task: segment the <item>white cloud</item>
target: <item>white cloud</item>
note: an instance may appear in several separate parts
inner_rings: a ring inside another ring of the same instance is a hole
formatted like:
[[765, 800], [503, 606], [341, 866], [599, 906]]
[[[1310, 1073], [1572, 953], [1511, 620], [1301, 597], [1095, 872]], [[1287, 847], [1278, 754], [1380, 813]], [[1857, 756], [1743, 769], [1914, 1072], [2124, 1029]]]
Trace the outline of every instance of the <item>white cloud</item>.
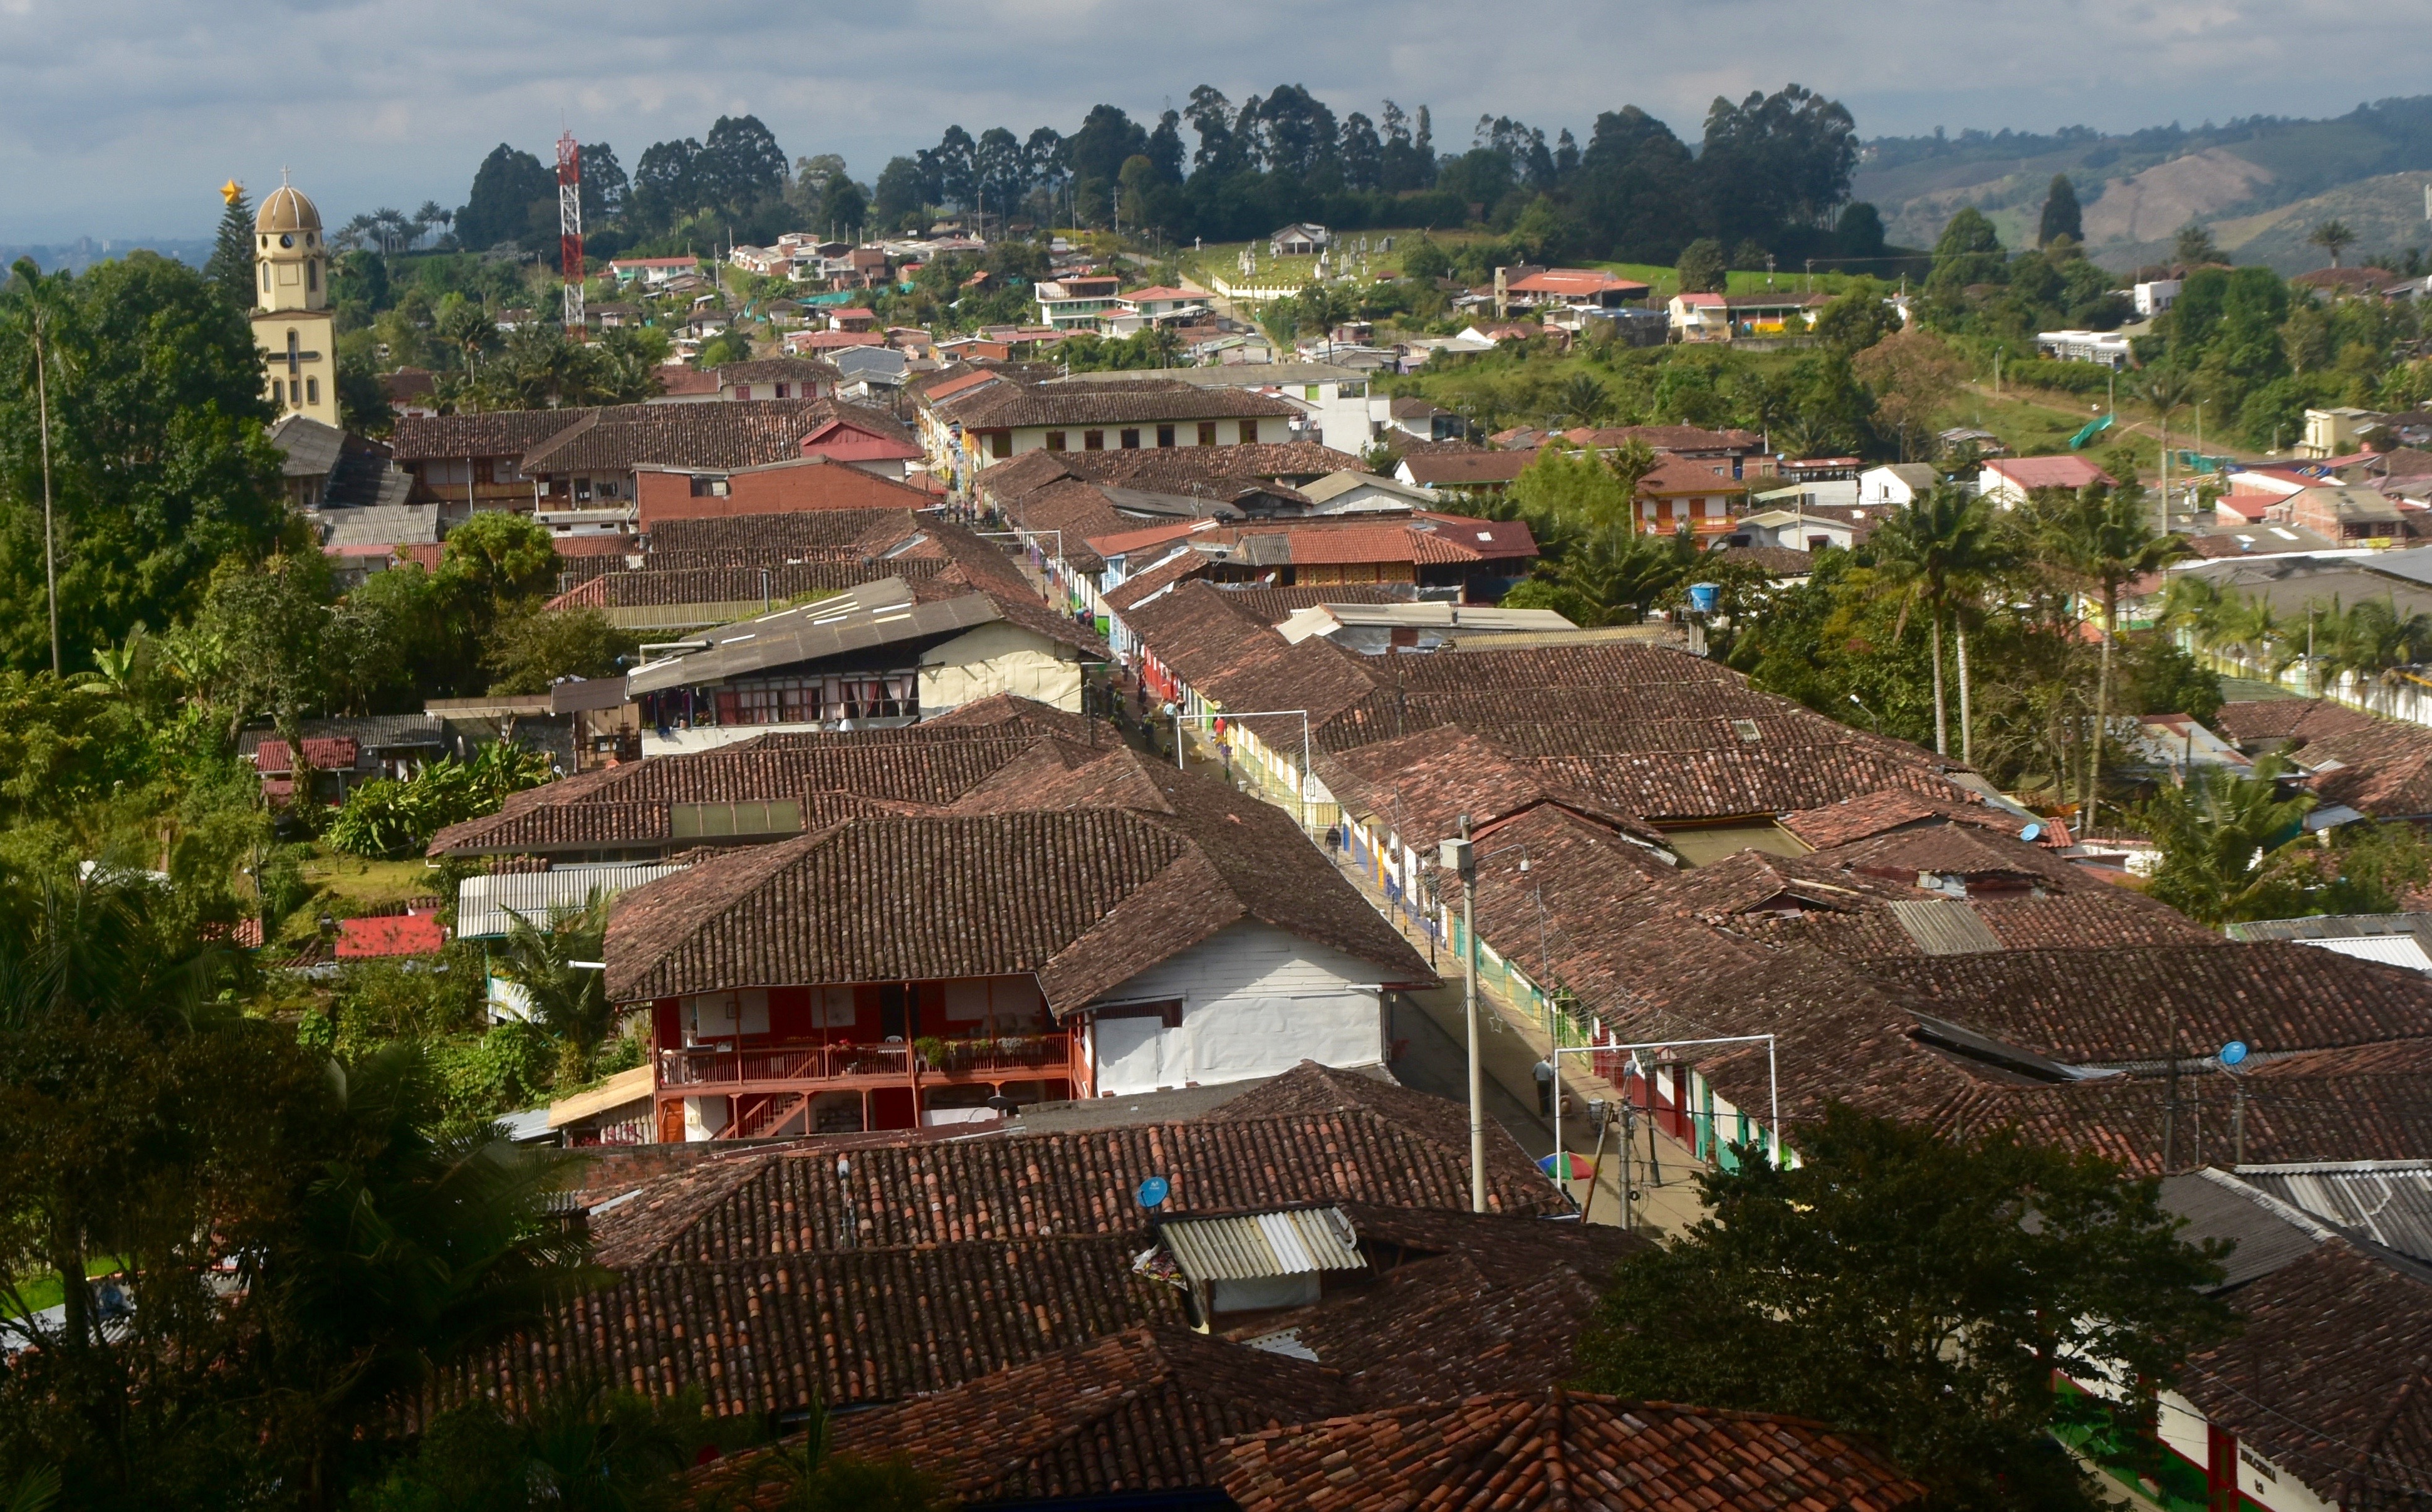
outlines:
[[[0, 0], [1, 239], [206, 234], [217, 211], [213, 187], [229, 175], [265, 188], [284, 166], [337, 217], [382, 204], [460, 203], [480, 157], [501, 139], [540, 153], [563, 126], [614, 144], [628, 166], [652, 140], [702, 133], [719, 112], [757, 112], [791, 154], [840, 151], [866, 180], [892, 155], [934, 142], [945, 125], [1072, 127], [1100, 99], [1146, 117], [1208, 81], [1238, 99], [1285, 81], [1303, 83], [1340, 111], [1431, 105], [1441, 144], [1461, 145], [1481, 111], [1586, 135], [1596, 111], [1637, 102], [1693, 138], [1711, 98], [1798, 81], [1849, 102], [1867, 135], [1983, 126], [2045, 129], [2076, 121], [2114, 129], [2251, 113], [2339, 114], [2361, 96], [2405, 92], [2432, 61], [2432, 39], [2366, 0], [2222, 0], [2103, 5], [2067, 0], [1888, 0], [1864, 7], [1800, 0], [1719, 0], [1672, 7], [1597, 0], [1491, 8], [1445, 0], [1337, 0], [1325, 6], [1250, 0], [1217, 9], [1078, 0], [914, 0], [892, 6], [813, 9], [761, 0]], [[2350, 51], [2319, 47], [2321, 38], [2372, 35], [2377, 85], [2357, 83]]]

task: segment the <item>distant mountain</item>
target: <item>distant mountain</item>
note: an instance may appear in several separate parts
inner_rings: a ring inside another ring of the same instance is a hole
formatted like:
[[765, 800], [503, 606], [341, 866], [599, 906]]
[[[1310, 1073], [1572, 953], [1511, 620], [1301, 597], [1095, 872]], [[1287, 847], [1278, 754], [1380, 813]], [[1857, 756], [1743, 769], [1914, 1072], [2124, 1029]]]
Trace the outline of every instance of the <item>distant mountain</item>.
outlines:
[[1972, 204], [1994, 221], [2007, 246], [2030, 245], [2052, 176], [2066, 172], [2077, 188], [2091, 256], [2121, 272], [2164, 256], [2179, 227], [2198, 220], [2240, 261], [2261, 261], [2285, 274], [2322, 266], [2324, 258], [2304, 239], [2322, 220], [2339, 217], [2358, 234], [2345, 260], [2432, 244], [2422, 187], [2432, 171], [2432, 95], [2378, 101], [2333, 120], [2295, 120], [2259, 117], [2195, 128], [2174, 126], [2110, 136], [2079, 126], [2050, 134], [1965, 132], [1956, 137], [1884, 138], [1866, 143], [1852, 193], [1878, 206], [1893, 243], [1930, 247], [1952, 212]]
[[0, 244], [0, 268], [11, 265], [21, 258], [31, 258], [45, 273], [64, 269], [79, 274], [95, 262], [122, 257], [134, 250], [150, 250], [198, 268], [209, 260], [215, 244], [211, 238], [127, 238], [98, 239], [87, 236], [68, 244]]

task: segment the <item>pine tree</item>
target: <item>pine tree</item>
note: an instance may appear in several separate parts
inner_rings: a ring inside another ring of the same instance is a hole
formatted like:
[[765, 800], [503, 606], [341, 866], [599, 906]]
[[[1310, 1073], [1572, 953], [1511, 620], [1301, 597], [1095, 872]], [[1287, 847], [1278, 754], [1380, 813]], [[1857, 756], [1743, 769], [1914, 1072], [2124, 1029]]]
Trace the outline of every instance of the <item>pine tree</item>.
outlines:
[[2084, 240], [2081, 208], [2072, 184], [2066, 175], [2054, 175], [2042, 210], [2037, 244], [2048, 247], [2064, 235], [2076, 242]]
[[206, 279], [221, 292], [225, 298], [241, 310], [251, 310], [256, 304], [253, 241], [255, 215], [242, 188], [231, 180], [229, 189], [222, 191], [228, 204], [217, 231], [215, 248], [204, 270]]

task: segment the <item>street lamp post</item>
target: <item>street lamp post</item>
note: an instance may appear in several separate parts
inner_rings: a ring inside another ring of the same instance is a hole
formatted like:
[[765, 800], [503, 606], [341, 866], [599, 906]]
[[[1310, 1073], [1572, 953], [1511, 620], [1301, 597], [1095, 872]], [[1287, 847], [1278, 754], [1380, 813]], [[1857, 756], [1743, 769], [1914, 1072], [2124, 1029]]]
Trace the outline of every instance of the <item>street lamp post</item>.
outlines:
[[1473, 842], [1469, 839], [1470, 816], [1464, 813], [1460, 819], [1460, 837], [1443, 840], [1440, 848], [1440, 865], [1458, 874], [1462, 885], [1462, 956], [1464, 975], [1464, 1016], [1467, 1044], [1467, 1080], [1469, 1103], [1473, 1212], [1487, 1212], [1487, 1186], [1483, 1166], [1485, 1146], [1481, 1050], [1478, 1021], [1477, 937], [1475, 932], [1476, 855]]

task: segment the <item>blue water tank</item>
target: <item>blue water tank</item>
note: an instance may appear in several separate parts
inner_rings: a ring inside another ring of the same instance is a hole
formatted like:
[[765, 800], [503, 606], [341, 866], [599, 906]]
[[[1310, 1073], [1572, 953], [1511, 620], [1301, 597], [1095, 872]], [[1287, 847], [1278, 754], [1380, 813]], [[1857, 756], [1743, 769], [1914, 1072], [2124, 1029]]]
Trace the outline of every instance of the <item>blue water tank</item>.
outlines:
[[1693, 613], [1700, 614], [1712, 614], [1715, 610], [1718, 602], [1719, 587], [1712, 583], [1693, 583], [1688, 588], [1689, 607]]

